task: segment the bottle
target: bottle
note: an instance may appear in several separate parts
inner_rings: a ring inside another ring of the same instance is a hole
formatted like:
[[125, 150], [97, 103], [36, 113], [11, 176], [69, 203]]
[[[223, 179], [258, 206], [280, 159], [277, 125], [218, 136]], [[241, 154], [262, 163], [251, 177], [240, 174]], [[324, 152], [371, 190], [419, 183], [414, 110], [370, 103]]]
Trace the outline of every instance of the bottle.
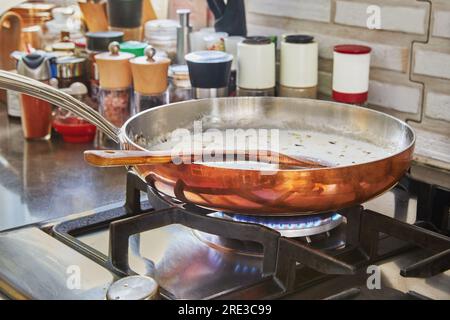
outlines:
[[120, 52], [120, 47], [118, 42], [112, 42], [109, 46], [109, 51], [95, 55], [95, 59], [98, 66], [99, 78], [100, 113], [108, 120], [119, 128], [129, 118], [131, 113], [130, 107], [132, 78], [130, 60], [135, 55], [125, 52]]
[[333, 65], [332, 96], [335, 101], [352, 104], [363, 105], [367, 102], [369, 83], [370, 61], [370, 56], [371, 48], [366, 46], [348, 44], [350, 45], [338, 45], [334, 47], [333, 60]]
[[179, 17], [179, 21], [180, 25], [177, 29], [177, 47], [176, 64], [185, 64], [185, 55], [190, 52], [190, 33], [192, 32], [192, 28], [189, 23], [190, 13], [191, 11], [188, 9], [179, 9], [176, 11]]
[[145, 50], [145, 56], [134, 58], [130, 60], [134, 86], [134, 103], [133, 114], [158, 106], [168, 103], [168, 93], [167, 89], [168, 85], [168, 68], [171, 60], [167, 58], [156, 58], [155, 55], [156, 51], [152, 46], [148, 46]]
[[[22, 93], [20, 99], [21, 103], [22, 127], [25, 139], [39, 139], [46, 140], [50, 139], [51, 131], [52, 105], [48, 102]], [[34, 52], [21, 57], [17, 65], [17, 72], [22, 75], [29, 77], [36, 80], [48, 83], [48, 82], [51, 77], [51, 65], [49, 56], [42, 52]]]
[[248, 37], [238, 44], [238, 51], [237, 49], [238, 61], [237, 92], [239, 96], [275, 96], [275, 46], [269, 37], [253, 36], [255, 37]]
[[306, 35], [288, 35], [281, 41], [280, 60], [280, 81], [278, 93], [279, 96], [288, 97], [308, 98], [317, 99], [318, 69], [318, 45], [312, 36]]
[[171, 65], [169, 68], [169, 102], [171, 103], [185, 101], [193, 99], [192, 92], [192, 88], [189, 76], [189, 71], [187, 65]]
[[194, 99], [224, 97], [228, 96], [228, 86], [230, 77], [231, 67], [233, 56], [222, 51], [198, 51], [188, 54], [185, 58], [188, 66]]

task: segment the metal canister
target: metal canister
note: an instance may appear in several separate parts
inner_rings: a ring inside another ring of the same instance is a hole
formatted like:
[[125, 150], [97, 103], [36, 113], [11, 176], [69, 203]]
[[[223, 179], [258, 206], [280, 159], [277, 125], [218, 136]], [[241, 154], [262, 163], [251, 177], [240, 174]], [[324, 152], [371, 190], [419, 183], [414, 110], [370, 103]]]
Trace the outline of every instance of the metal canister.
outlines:
[[86, 76], [86, 59], [84, 58], [72, 56], [65, 56], [56, 59], [56, 68], [58, 83], [59, 88], [65, 88], [69, 87], [73, 83], [78, 82], [85, 83], [86, 81], [85, 74]]
[[192, 86], [193, 95], [195, 99], [219, 97], [224, 97], [228, 96], [228, 87], [233, 57], [232, 55], [221, 51], [197, 51], [186, 55], [185, 57], [189, 70], [190, 79]]
[[314, 41], [314, 37], [307, 35], [289, 35], [284, 37], [281, 43], [280, 62], [280, 83], [278, 92], [279, 96], [306, 98], [311, 98], [315, 99], [317, 96], [318, 72], [318, 43]]
[[274, 96], [275, 92], [276, 79], [275, 66], [275, 46], [271, 39], [267, 37], [254, 36], [256, 37], [248, 37], [238, 44], [238, 51], [237, 49], [238, 61], [237, 90], [239, 96]]

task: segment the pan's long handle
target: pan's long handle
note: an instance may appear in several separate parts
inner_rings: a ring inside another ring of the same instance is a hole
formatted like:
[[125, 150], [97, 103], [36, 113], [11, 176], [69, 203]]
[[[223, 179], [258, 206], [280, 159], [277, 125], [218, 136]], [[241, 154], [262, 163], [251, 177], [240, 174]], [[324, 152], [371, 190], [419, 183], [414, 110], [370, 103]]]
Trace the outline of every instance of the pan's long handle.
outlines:
[[12, 90], [32, 96], [36, 97], [49, 102], [57, 106], [72, 112], [95, 125], [109, 137], [116, 142], [119, 142], [119, 136], [120, 129], [116, 127], [102, 116], [96, 111], [87, 105], [71, 96], [57, 89], [36, 80], [20, 75], [6, 71], [0, 70], [0, 88]]

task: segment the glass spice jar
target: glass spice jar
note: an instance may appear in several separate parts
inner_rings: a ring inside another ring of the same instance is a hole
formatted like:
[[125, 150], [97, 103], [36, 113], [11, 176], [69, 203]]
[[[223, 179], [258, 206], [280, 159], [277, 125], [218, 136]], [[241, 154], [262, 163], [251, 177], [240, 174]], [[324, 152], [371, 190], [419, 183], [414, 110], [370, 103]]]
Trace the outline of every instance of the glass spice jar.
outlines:
[[98, 66], [99, 76], [100, 113], [108, 120], [115, 125], [119, 127], [129, 118], [131, 114], [130, 110], [132, 78], [131, 71], [130, 60], [135, 55], [125, 52], [120, 52], [120, 46], [118, 42], [112, 42], [109, 46], [109, 52], [100, 53], [94, 57]]
[[150, 46], [145, 49], [145, 56], [137, 57], [130, 60], [134, 86], [134, 95], [133, 112], [135, 113], [168, 103], [168, 94], [167, 90], [168, 84], [168, 68], [171, 60], [167, 58], [160, 58], [155, 56], [157, 50]]
[[189, 73], [187, 65], [173, 65], [169, 67], [169, 103], [185, 101], [193, 99], [191, 81], [190, 83]]
[[131, 114], [130, 109], [131, 91], [130, 86], [126, 88], [106, 89], [101, 88], [99, 92], [100, 96], [100, 108], [99, 110], [102, 115], [113, 124], [118, 127], [122, 126], [125, 121], [129, 118]]

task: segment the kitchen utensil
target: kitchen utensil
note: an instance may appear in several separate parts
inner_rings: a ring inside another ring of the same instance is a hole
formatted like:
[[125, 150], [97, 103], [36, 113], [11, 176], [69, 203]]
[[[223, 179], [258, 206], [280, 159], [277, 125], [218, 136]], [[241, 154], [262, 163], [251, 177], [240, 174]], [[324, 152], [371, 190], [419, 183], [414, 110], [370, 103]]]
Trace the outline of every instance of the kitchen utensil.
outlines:
[[68, 109], [96, 125], [112, 139], [120, 143], [122, 149], [146, 151], [155, 139], [169, 134], [178, 128], [191, 128], [193, 121], [204, 119], [204, 127], [222, 129], [240, 127], [244, 129], [253, 128], [285, 128], [303, 130], [327, 137], [323, 145], [317, 145], [316, 151], [327, 151], [329, 147], [340, 147], [340, 140], [346, 137], [355, 142], [345, 153], [351, 156], [363, 145], [389, 147], [374, 160], [363, 157], [354, 158], [353, 163], [332, 167], [292, 170], [278, 170], [269, 176], [260, 170], [228, 168], [199, 163], [188, 164], [138, 165], [131, 168], [147, 182], [150, 189], [156, 190], [163, 195], [185, 202], [217, 210], [254, 215], [298, 215], [328, 212], [366, 202], [394, 186], [410, 166], [415, 142], [415, 134], [409, 125], [389, 115], [366, 108], [326, 101], [295, 98], [249, 97], [194, 100], [158, 107], [139, 113], [130, 119], [119, 129], [103, 118], [95, 111], [75, 99], [44, 84], [22, 76], [0, 71], [0, 87], [19, 91], [48, 101], [54, 104]]
[[89, 31], [92, 32], [100, 32], [108, 30], [108, 21], [106, 11], [106, 2], [101, 2], [99, 3], [92, 0], [87, 0], [86, 2], [78, 1], [78, 4], [83, 15], [83, 17]]
[[190, 24], [190, 15], [191, 11], [188, 9], [178, 9], [177, 12], [179, 19], [179, 25], [177, 28], [177, 40], [176, 63], [179, 64], [185, 64], [185, 55], [190, 52], [190, 34], [192, 31], [192, 27]]
[[[161, 151], [156, 157], [155, 152], [128, 150], [89, 150], [84, 152], [85, 160], [92, 165], [96, 166], [105, 167], [143, 165], [147, 165], [170, 164], [175, 160], [169, 151]], [[254, 161], [265, 163], [279, 164], [283, 168], [287, 169], [300, 168], [316, 168], [325, 167], [325, 165], [305, 159], [296, 159], [273, 151], [261, 150], [251, 150], [247, 151], [231, 150], [223, 150], [223, 157], [228, 156], [235, 158], [240, 157], [248, 161], [254, 157]], [[180, 161], [194, 162], [197, 157], [202, 157], [202, 150], [189, 155], [185, 154], [180, 157]]]
[[166, 58], [159, 58], [155, 57], [156, 50], [153, 47], [149, 46], [145, 50], [145, 56], [134, 58], [130, 60], [134, 86], [134, 104], [133, 113], [135, 113], [151, 108], [168, 103], [168, 94], [167, 90], [168, 84], [168, 68], [170, 64], [170, 59]]
[[[23, 93], [20, 98], [21, 104], [21, 110], [22, 126], [24, 137], [28, 139], [41, 139], [46, 140], [50, 138], [51, 130], [51, 125], [52, 107], [49, 102]], [[45, 52], [36, 52], [22, 56], [17, 64], [17, 71], [18, 73], [42, 82], [47, 82], [51, 77], [51, 69], [50, 58]]]
[[231, 36], [246, 36], [247, 34], [245, 7], [244, 0], [239, 0], [229, 1], [225, 4], [224, 0], [208, 0], [208, 5], [211, 11], [213, 12], [215, 20], [214, 26], [216, 31], [227, 32]]
[[132, 79], [131, 68], [129, 60], [135, 56], [133, 54], [119, 51], [120, 46], [118, 42], [112, 42], [109, 46], [109, 52], [100, 53], [95, 56], [95, 60], [98, 66], [99, 78], [100, 113], [117, 126], [121, 126], [130, 116], [131, 91]]

